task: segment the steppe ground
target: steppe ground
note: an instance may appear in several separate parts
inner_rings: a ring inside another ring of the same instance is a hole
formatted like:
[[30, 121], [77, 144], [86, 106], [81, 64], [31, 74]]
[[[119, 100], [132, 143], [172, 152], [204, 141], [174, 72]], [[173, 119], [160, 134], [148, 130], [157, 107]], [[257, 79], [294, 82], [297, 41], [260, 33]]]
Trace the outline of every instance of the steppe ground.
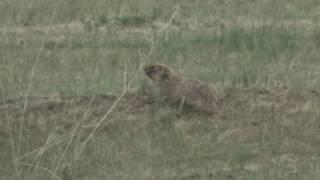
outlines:
[[[0, 180], [41, 179], [65, 180], [70, 179], [142, 180], [172, 180], [211, 179], [242, 180], [316, 180], [320, 178], [320, 0], [129, 0], [54, 0], [0, 0]], [[144, 65], [153, 63], [168, 64], [179, 73], [189, 77], [200, 79], [214, 85], [220, 96], [218, 112], [213, 117], [194, 112], [178, 112], [176, 107], [159, 102], [150, 83], [141, 70]]]

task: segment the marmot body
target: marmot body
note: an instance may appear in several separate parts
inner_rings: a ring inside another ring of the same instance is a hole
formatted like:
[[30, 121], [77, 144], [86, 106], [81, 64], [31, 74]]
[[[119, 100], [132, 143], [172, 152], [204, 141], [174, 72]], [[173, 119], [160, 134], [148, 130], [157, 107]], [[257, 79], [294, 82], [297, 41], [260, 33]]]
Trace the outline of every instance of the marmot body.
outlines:
[[165, 65], [160, 64], [158, 65], [151, 65], [144, 68], [146, 75], [159, 86], [160, 90], [160, 95], [165, 97], [173, 101], [179, 101], [185, 104], [190, 105], [200, 111], [212, 114], [216, 111], [216, 95], [210, 88], [208, 84], [199, 80], [189, 79], [183, 77], [176, 74], [175, 72]]

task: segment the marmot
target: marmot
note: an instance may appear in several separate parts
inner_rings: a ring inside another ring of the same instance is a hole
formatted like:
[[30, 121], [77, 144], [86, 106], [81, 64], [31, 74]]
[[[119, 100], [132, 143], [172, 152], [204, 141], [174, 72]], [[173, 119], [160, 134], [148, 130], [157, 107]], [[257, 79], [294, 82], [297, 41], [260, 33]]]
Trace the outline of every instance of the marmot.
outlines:
[[177, 74], [167, 66], [162, 64], [158, 64], [154, 65], [145, 66], [144, 70], [147, 76], [154, 82], [159, 86], [161, 96], [165, 97], [170, 100], [175, 101], [180, 101], [180, 108], [185, 104], [193, 107], [197, 110], [207, 113], [212, 114], [216, 111], [216, 104], [217, 100], [215, 92], [211, 90], [208, 84], [199, 80], [185, 78]]

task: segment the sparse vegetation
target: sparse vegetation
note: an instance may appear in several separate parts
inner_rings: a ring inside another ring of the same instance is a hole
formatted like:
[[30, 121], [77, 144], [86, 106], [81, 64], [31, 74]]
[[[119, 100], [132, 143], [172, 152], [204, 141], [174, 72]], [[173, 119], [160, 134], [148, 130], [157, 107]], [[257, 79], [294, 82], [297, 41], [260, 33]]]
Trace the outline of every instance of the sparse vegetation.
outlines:
[[[99, 1], [49, 0], [1, 0], [0, 8], [0, 179], [140, 179], [239, 179], [243, 180], [294, 179], [320, 180], [320, 40], [319, 31], [320, 5], [319, 0], [258, 0], [222, 0], [214, 1], [178, 0], [174, 1], [136, 0], [105, 0]], [[177, 114], [175, 109], [150, 97], [148, 81], [141, 70], [144, 65], [150, 63], [168, 64], [184, 75], [215, 84], [221, 98], [216, 115], [209, 116], [198, 113]]]

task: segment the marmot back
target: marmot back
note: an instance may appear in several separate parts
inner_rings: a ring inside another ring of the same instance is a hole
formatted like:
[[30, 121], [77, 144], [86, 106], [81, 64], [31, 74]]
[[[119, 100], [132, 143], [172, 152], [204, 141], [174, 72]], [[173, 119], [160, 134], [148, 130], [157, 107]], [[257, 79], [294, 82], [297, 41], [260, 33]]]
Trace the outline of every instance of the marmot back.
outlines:
[[216, 95], [210, 88], [208, 84], [199, 80], [189, 79], [183, 77], [176, 74], [175, 72], [165, 65], [161, 64], [151, 65], [144, 68], [146, 75], [154, 82], [159, 86], [160, 90], [160, 95], [172, 100], [173, 101], [179, 101], [192, 106], [196, 109], [200, 111], [212, 114], [216, 111], [216, 104], [217, 100]]

